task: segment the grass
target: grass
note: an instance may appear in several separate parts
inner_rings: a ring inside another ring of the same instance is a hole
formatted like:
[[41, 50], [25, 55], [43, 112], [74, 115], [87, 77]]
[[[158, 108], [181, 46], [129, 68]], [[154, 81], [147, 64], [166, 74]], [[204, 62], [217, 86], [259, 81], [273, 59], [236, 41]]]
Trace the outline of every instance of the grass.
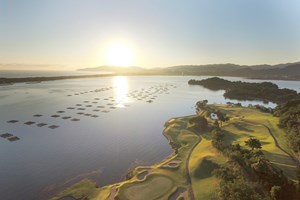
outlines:
[[212, 146], [211, 141], [204, 138], [203, 137], [201, 141], [194, 150], [191, 157], [189, 162], [190, 164], [190, 170], [192, 174], [192, 185], [194, 193], [196, 199], [211, 199], [214, 192], [214, 188], [218, 187], [218, 180], [212, 173], [213, 170], [217, 168], [219, 164], [225, 163], [228, 160]]
[[99, 194], [100, 191], [101, 190], [96, 187], [96, 183], [92, 181], [87, 179], [83, 179], [83, 180], [67, 189], [55, 197], [50, 200], [58, 200], [62, 198], [62, 197], [71, 196], [75, 198], [76, 199], [85, 198], [92, 199], [96, 198]]
[[[164, 134], [168, 139], [170, 141], [179, 147], [177, 153], [172, 155], [163, 161], [155, 165], [151, 166], [151, 173], [145, 177], [145, 181], [138, 181], [136, 175], [131, 179], [121, 183], [117, 196], [120, 199], [143, 199], [147, 200], [156, 199], [167, 199], [175, 191], [177, 187], [182, 187], [187, 189], [186, 180], [186, 160], [191, 149], [197, 142], [199, 138], [195, 133], [189, 130], [189, 121], [190, 117], [185, 117], [183, 118], [175, 118], [170, 120], [166, 123], [166, 127], [164, 131]], [[167, 167], [167, 163], [171, 162], [173, 159], [182, 160], [177, 168], [173, 168]], [[135, 169], [138, 170], [139, 168]]]
[[[219, 165], [228, 165], [228, 159], [221, 153], [212, 146], [211, 141], [212, 136], [210, 132], [200, 133], [193, 128], [189, 121], [193, 116], [187, 116], [169, 120], [165, 125], [164, 135], [173, 145], [177, 147], [177, 151], [159, 163], [151, 166], [142, 166], [135, 168], [132, 172], [132, 176], [129, 180], [99, 188], [92, 181], [84, 180], [59, 194], [53, 200], [66, 196], [72, 196], [76, 198], [86, 197], [93, 200], [106, 200], [110, 195], [112, 188], [118, 189], [115, 194], [119, 200], [136, 199], [150, 200], [155, 199], [168, 199], [179, 186], [187, 190], [192, 187], [195, 199], [211, 199], [215, 191], [218, 187], [219, 181], [212, 173]], [[274, 165], [282, 170], [290, 179], [295, 180], [296, 176], [296, 165], [289, 155], [277, 148], [273, 138], [268, 131], [267, 127], [271, 130], [281, 147], [290, 152], [284, 136], [284, 131], [277, 126], [278, 122], [278, 118], [274, 117], [270, 114], [261, 112], [254, 109], [238, 107], [229, 107], [225, 105], [209, 105], [214, 109], [219, 110], [231, 118], [228, 122], [223, 123], [222, 128], [225, 134], [224, 142], [228, 144], [231, 143], [238, 143], [242, 146], [245, 146], [245, 141], [253, 136], [257, 138], [261, 141], [264, 154]], [[166, 165], [174, 159], [180, 164], [173, 168]], [[192, 185], [187, 184], [187, 169], [191, 178]], [[138, 174], [147, 171], [143, 180], [140, 180]], [[213, 120], [207, 120], [212, 124]], [[187, 159], [190, 154], [190, 160]], [[190, 168], [186, 169], [187, 165]]]
[[120, 189], [118, 196], [120, 199], [129, 200], [136, 200], [147, 199], [152, 200], [164, 197], [166, 193], [170, 192], [172, 190], [173, 186], [173, 180], [168, 177], [169, 176], [157, 175], [152, 175], [147, 177], [145, 181], [139, 182], [135, 182], [124, 185]]
[[249, 139], [249, 137], [255, 137], [261, 141], [262, 145], [262, 149], [267, 159], [268, 159], [277, 167], [282, 170], [287, 177], [293, 180], [297, 180], [296, 164], [290, 156], [278, 148], [276, 146], [273, 138], [268, 131], [267, 126], [271, 130], [278, 142], [281, 147], [286, 151], [290, 152], [285, 140], [284, 135], [284, 130], [280, 129], [277, 124], [278, 122], [278, 118], [274, 117], [270, 114], [261, 112], [255, 109], [245, 108], [240, 107], [236, 108], [233, 108], [222, 105], [218, 105], [217, 107], [231, 117], [232, 119], [221, 128], [226, 131], [225, 142], [231, 142], [235, 144], [239, 143], [241, 146], [245, 146], [245, 141]]

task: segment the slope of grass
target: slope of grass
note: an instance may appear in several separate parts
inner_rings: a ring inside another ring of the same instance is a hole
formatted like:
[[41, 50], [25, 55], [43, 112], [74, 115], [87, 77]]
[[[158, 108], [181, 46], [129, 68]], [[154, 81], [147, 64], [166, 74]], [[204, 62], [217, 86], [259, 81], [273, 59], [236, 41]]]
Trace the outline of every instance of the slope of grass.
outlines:
[[160, 174], [161, 175], [154, 175], [148, 176], [146, 180], [141, 182], [135, 182], [127, 184], [126, 184], [122, 187], [120, 189], [118, 197], [121, 199], [128, 200], [136, 200], [147, 199], [152, 200], [164, 197], [166, 193], [170, 192], [173, 187], [173, 180], [166, 176], [164, 176]]
[[96, 198], [99, 194], [100, 191], [101, 190], [96, 187], [96, 183], [90, 180], [86, 179], [85, 179], [74, 185], [62, 192], [60, 194], [50, 200], [58, 200], [62, 198], [63, 197], [70, 196], [76, 198], [74, 199], [78, 199], [85, 198], [92, 199]]
[[273, 138], [270, 134], [268, 128], [270, 129], [277, 140], [280, 146], [286, 151], [290, 152], [286, 144], [286, 141], [284, 137], [284, 131], [277, 126], [278, 118], [274, 117], [270, 114], [261, 112], [259, 110], [247, 108], [237, 107], [233, 108], [222, 105], [218, 105], [217, 107], [228, 114], [232, 119], [225, 123], [222, 129], [225, 130], [226, 135], [225, 138], [225, 142], [239, 143], [241, 146], [245, 146], [245, 141], [249, 139], [249, 137], [255, 137], [261, 141], [262, 145], [262, 149], [267, 159], [269, 159], [274, 165], [282, 170], [286, 176], [293, 180], [297, 180], [296, 165], [294, 160], [287, 154], [276, 146]]
[[[191, 149], [197, 142], [199, 138], [195, 133], [188, 129], [189, 125], [189, 121], [190, 117], [186, 117], [182, 118], [175, 118], [168, 121], [165, 125], [164, 135], [167, 137], [170, 142], [178, 148], [177, 153], [172, 155], [163, 161], [155, 165], [151, 166], [151, 173], [147, 175], [145, 180], [143, 181], [138, 180], [136, 175], [131, 179], [127, 181], [121, 183], [117, 196], [120, 199], [143, 199], [147, 200], [154, 199], [167, 199], [178, 187], [182, 187], [188, 189], [188, 185], [186, 185], [186, 160]], [[174, 162], [179, 163], [177, 167], [169, 167], [168, 163]]]
[[216, 187], [217, 187], [219, 182], [217, 178], [211, 172], [218, 167], [218, 164], [222, 164], [228, 160], [212, 146], [211, 141], [204, 138], [203, 137], [201, 141], [194, 150], [191, 156], [190, 161], [190, 169], [192, 176], [192, 185], [196, 200], [197, 199], [211, 199]]
[[[151, 166], [141, 166], [132, 170], [130, 178], [122, 182], [100, 188], [97, 188], [93, 182], [85, 180], [69, 188], [58, 195], [53, 200], [66, 196], [71, 196], [77, 198], [81, 198], [85, 197], [96, 200], [112, 199], [116, 197], [121, 200], [132, 199], [141, 199], [145, 200], [152, 199], [168, 199], [179, 188], [192, 191], [196, 199], [211, 199], [215, 191], [219, 184], [219, 180], [211, 173], [221, 165], [231, 166], [227, 158], [213, 147], [211, 143], [212, 134], [210, 132], [202, 133], [195, 130], [189, 122], [193, 116], [185, 116], [187, 117], [174, 118], [165, 123], [165, 127], [164, 134], [169, 141], [176, 150], [173, 154], [159, 163]], [[223, 123], [222, 128], [225, 134], [224, 143], [238, 143], [242, 146], [245, 146], [245, 141], [253, 136], [257, 138], [261, 141], [264, 154], [275, 166], [279, 168], [291, 179], [295, 180], [296, 176], [296, 164], [289, 155], [275, 146], [274, 138], [270, 134], [268, 128], [272, 131], [280, 146], [285, 150], [290, 152], [284, 137], [284, 131], [277, 126], [278, 119], [270, 114], [261, 112], [254, 109], [238, 107], [229, 107], [225, 105], [210, 105], [211, 107], [220, 111], [230, 117], [229, 121]], [[187, 175], [191, 177], [191, 186], [189, 183]], [[208, 120], [210, 124], [214, 124], [212, 120]], [[143, 179], [139, 178], [143, 172]]]

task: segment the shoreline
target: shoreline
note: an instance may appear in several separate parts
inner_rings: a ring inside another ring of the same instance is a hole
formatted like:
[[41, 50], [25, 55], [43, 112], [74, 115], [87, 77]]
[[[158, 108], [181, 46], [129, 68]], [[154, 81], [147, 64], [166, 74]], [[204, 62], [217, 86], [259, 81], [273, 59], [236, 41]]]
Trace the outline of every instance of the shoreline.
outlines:
[[[138, 181], [135, 183], [141, 183], [145, 182], [146, 177], [163, 177], [170, 178], [169, 175], [166, 175], [155, 172], [158, 168], [170, 169], [174, 169], [167, 164], [178, 158], [176, 158], [181, 154], [172, 144], [173, 140], [171, 135], [169, 138], [167, 131], [168, 127], [179, 122], [176, 121], [192, 117], [193, 115], [189, 115], [178, 117], [174, 117], [167, 120], [164, 124], [164, 128], [161, 134], [167, 139], [168, 143], [172, 150], [172, 152], [164, 158], [150, 165], [138, 165], [128, 169], [120, 179], [120, 180], [110, 184], [101, 186], [95, 183], [95, 189], [101, 189], [107, 191], [107, 196], [106, 193], [102, 193], [104, 198], [105, 199], [112, 200], [111, 197], [118, 193], [120, 186], [125, 184], [129, 185], [135, 181]], [[177, 195], [179, 196], [184, 194], [188, 195], [192, 189], [191, 182], [187, 185], [182, 183], [181, 186], [185, 185], [186, 189], [182, 192]], [[65, 195], [60, 196], [61, 193], [57, 193], [58, 196], [52, 196], [51, 200], [60, 199], [66, 197]], [[171, 195], [175, 194], [174, 189], [177, 189], [177, 186], [173, 186], [172, 191], [167, 192]], [[80, 184], [82, 180], [83, 181], [89, 181], [94, 184], [94, 181], [90, 179], [83, 179], [76, 184]], [[140, 179], [139, 175], [144, 172], [148, 172], [144, 177]], [[187, 164], [185, 160], [180, 161], [186, 168]], [[69, 189], [71, 187], [67, 187], [62, 190], [62, 192]], [[193, 145], [195, 147], [199, 144], [197, 143]], [[188, 180], [184, 181], [184, 183], [187, 183]], [[200, 142], [201, 140], [197, 141]], [[173, 168], [176, 169], [177, 167]], [[171, 179], [170, 179], [170, 180], [175, 181]], [[73, 195], [66, 195], [71, 196]]]
[[198, 76], [225, 77], [234, 77], [243, 78], [251, 80], [258, 80], [279, 81], [300, 81], [300, 79], [289, 78], [285, 78], [261, 77], [245, 77], [241, 76], [221, 75], [196, 74], [184, 74], [186, 75], [178, 74], [174, 74], [152, 73], [114, 73], [112, 74], [99, 74], [81, 75], [59, 76], [52, 76], [46, 77], [48, 76], [29, 77], [15, 78], [10, 78], [0, 77], [0, 86], [4, 86], [11, 85], [17, 83], [23, 83], [32, 84], [39, 83], [47, 81], [66, 80], [71, 79], [92, 78], [108, 77], [117, 76]]
[[[160, 199], [178, 199], [179, 197], [185, 200], [193, 200], [196, 198], [209, 199], [214, 194], [214, 190], [208, 190], [204, 189], [200, 190], [194, 188], [204, 188], [208, 184], [213, 184], [216, 188], [218, 185], [218, 180], [210, 171], [207, 177], [198, 178], [200, 169], [202, 173], [207, 173], [207, 168], [213, 170], [215, 165], [205, 165], [211, 162], [221, 166], [226, 164], [228, 159], [219, 151], [213, 147], [211, 140], [208, 136], [211, 135], [211, 132], [204, 132], [199, 135], [195, 130], [191, 130], [190, 120], [194, 115], [188, 115], [184, 116], [171, 118], [164, 123], [164, 129], [161, 134], [167, 139], [169, 144], [173, 150], [171, 154], [159, 161], [150, 165], [142, 165], [133, 167], [127, 171], [126, 179], [107, 185], [98, 188], [93, 181], [85, 179], [53, 197], [52, 200], [60, 200], [67, 196], [71, 196], [76, 199], [78, 195], [87, 195], [90, 199], [105, 200], [111, 200], [115, 198], [126, 199], [131, 199], [132, 195], [137, 195], [141, 199], [150, 194], [148, 190], [152, 190], [151, 195], [160, 195]], [[289, 180], [294, 180], [295, 176], [295, 172], [280, 166], [282, 162], [292, 161], [290, 156], [283, 150], [284, 161], [277, 163], [274, 157], [278, 152], [278, 148], [274, 148], [272, 144], [276, 145], [276, 141], [280, 139], [268, 132], [256, 132], [261, 129], [254, 125], [258, 123], [265, 127], [269, 130], [269, 126], [264, 124], [272, 118], [276, 118], [268, 113], [264, 113], [259, 110], [245, 107], [237, 107], [233, 108], [223, 104], [221, 105], [211, 104], [212, 107], [223, 112], [227, 112], [231, 119], [226, 126], [222, 126], [223, 131], [230, 131], [237, 136], [243, 135], [243, 130], [234, 127], [238, 123], [243, 123], [245, 116], [253, 125], [251, 134], [265, 142], [271, 140], [268, 144], [264, 144], [264, 150], [269, 153], [265, 157], [269, 159], [273, 166], [279, 168]], [[258, 122], [255, 116], [259, 116], [265, 123]], [[82, 189], [87, 188], [87, 191], [78, 192], [78, 188]], [[276, 128], [276, 120], [270, 126]], [[243, 110], [243, 116], [236, 117]], [[282, 129], [274, 129], [276, 133]], [[143, 193], [139, 190], [146, 188]], [[212, 121], [207, 122], [212, 125]]]

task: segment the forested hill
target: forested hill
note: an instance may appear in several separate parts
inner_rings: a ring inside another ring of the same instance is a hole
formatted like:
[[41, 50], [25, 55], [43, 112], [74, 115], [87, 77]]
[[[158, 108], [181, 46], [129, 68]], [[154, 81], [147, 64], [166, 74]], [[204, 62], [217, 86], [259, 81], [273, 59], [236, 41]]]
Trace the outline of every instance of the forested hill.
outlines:
[[289, 80], [300, 80], [300, 62], [296, 62], [294, 63], [290, 63], [274, 65], [268, 65], [264, 64], [260, 65], [240, 65], [228, 63], [226, 64], [218, 64], [196, 65], [188, 65], [174, 66], [163, 68], [149, 68], [147, 69], [139, 67], [130, 67], [104, 66], [90, 68], [78, 69], [81, 71], [89, 71], [93, 72], [97, 71], [110, 72], [127, 75], [188, 75], [211, 76], [232, 76], [252, 78], [260, 79]]
[[252, 78], [261, 79], [273, 79], [300, 80], [300, 62], [292, 63], [274, 65], [248, 65], [224, 64], [198, 65], [189, 65], [177, 66], [161, 69], [166, 73], [172, 74], [197, 75], [220, 76], [232, 76]]
[[190, 80], [188, 83], [191, 85], [200, 85], [206, 88], [213, 90], [225, 90], [224, 96], [229, 99], [246, 100], [255, 100], [270, 101], [279, 104], [274, 110], [273, 112], [275, 116], [279, 117], [279, 126], [285, 129], [287, 133], [287, 139], [291, 148], [300, 156], [300, 94], [293, 90], [287, 89], [281, 89], [275, 84], [270, 82], [254, 83], [243, 82], [239, 81], [233, 82], [216, 77], [203, 80]]
[[291, 147], [298, 155], [299, 157], [300, 153], [300, 100], [294, 100], [296, 101], [291, 101], [285, 104], [276, 107], [274, 111], [274, 115], [278, 117], [279, 117], [280, 121], [279, 120], [279, 125], [286, 130], [287, 130], [287, 138]]
[[191, 80], [187, 83], [193, 85], [200, 85], [206, 88], [213, 90], [225, 90], [224, 97], [231, 99], [244, 100], [259, 100], [267, 102], [271, 101], [278, 104], [283, 104], [290, 100], [300, 100], [300, 94], [293, 90], [284, 88], [285, 89], [281, 89], [275, 84], [270, 82], [254, 83], [245, 82], [237, 81], [233, 82], [223, 79], [216, 77], [212, 77], [214, 78], [210, 78], [203, 80]]

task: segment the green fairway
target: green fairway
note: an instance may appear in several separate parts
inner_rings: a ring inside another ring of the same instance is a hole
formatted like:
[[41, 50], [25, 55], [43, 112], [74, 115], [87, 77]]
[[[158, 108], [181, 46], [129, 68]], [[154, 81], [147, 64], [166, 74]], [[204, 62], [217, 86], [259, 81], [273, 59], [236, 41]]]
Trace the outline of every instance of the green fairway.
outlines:
[[[185, 116], [187, 117], [173, 118], [165, 123], [164, 136], [168, 139], [170, 144], [174, 149], [174, 153], [162, 161], [152, 166], [141, 166], [132, 170], [128, 179], [122, 182], [100, 188], [96, 188], [93, 182], [85, 180], [75, 185], [64, 191], [52, 200], [67, 196], [71, 196], [77, 198], [87, 197], [96, 200], [114, 199], [115, 197], [120, 200], [149, 200], [160, 199], [162, 200], [170, 198], [175, 199], [181, 197], [186, 200], [194, 198], [207, 200], [213, 198], [220, 181], [212, 172], [222, 166], [236, 167], [226, 156], [212, 145], [212, 134], [210, 131], [202, 132], [196, 129], [190, 121], [194, 116]], [[289, 154], [290, 150], [287, 145], [284, 135], [284, 131], [277, 126], [278, 119], [270, 114], [254, 109], [239, 107], [233, 107], [225, 105], [210, 105], [210, 108], [220, 111], [231, 119], [223, 123], [221, 127], [224, 134], [223, 142], [226, 144], [239, 144], [246, 149], [245, 143], [250, 137], [254, 137], [260, 140], [265, 157], [270, 160], [273, 165], [282, 170], [287, 177], [292, 180], [296, 180], [296, 163]], [[214, 121], [207, 118], [210, 127], [213, 127]], [[205, 112], [200, 112], [199, 115], [205, 115]]]
[[87, 198], [92, 199], [96, 198], [99, 194], [100, 191], [97, 187], [96, 189], [96, 183], [90, 180], [86, 179], [83, 180], [69, 188], [64, 191], [57, 196], [51, 199], [52, 200], [58, 200], [62, 198], [63, 197], [70, 196], [76, 198], [74, 199]]
[[272, 132], [278, 143], [285, 151], [290, 152], [289, 148], [287, 147], [285, 138], [284, 137], [284, 131], [277, 126], [278, 118], [274, 117], [268, 113], [264, 113], [258, 110], [254, 109], [238, 107], [239, 108], [234, 108], [222, 105], [217, 105], [216, 107], [221, 110], [227, 113], [232, 119], [227, 122], [222, 128], [226, 133], [225, 142], [239, 143], [242, 147], [246, 144], [244, 142], [250, 138], [248, 137], [255, 137], [261, 141], [263, 151], [267, 159], [269, 159], [274, 165], [282, 170], [290, 179], [295, 180], [297, 179], [296, 164], [294, 160], [286, 153], [277, 147], [276, 148], [275, 142], [268, 129], [269, 128]]
[[123, 185], [120, 189], [118, 197], [121, 199], [128, 200], [137, 200], [146, 199], [153, 200], [158, 198], [162, 198], [165, 194], [171, 190], [173, 186], [173, 181], [169, 178], [165, 176], [159, 175], [151, 175], [153, 176], [148, 176], [146, 180], [142, 182], [138, 182], [130, 183]]

